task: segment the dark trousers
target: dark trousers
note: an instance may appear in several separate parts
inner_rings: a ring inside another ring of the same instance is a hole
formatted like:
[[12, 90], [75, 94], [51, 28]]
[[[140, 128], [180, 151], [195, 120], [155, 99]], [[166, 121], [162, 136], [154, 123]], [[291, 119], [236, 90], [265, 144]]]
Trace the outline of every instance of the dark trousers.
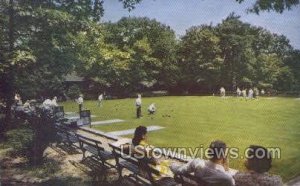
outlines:
[[79, 116], [82, 110], [82, 104], [79, 104]]
[[141, 106], [137, 106], [137, 111], [136, 112], [137, 118], [140, 118], [141, 116]]

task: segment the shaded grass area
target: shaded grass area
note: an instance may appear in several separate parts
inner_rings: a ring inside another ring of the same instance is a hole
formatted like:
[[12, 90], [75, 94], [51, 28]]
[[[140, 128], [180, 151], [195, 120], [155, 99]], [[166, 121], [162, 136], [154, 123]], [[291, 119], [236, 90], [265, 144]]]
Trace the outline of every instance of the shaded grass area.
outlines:
[[[110, 125], [94, 126], [94, 128], [107, 132], [134, 128], [140, 125], [159, 125], [167, 128], [153, 132], [149, 132], [148, 137], [148, 142], [156, 146], [165, 147], [191, 147], [193, 148], [201, 146], [207, 147], [211, 141], [218, 139], [224, 140], [231, 147], [236, 147], [240, 149], [239, 153], [242, 157], [245, 149], [252, 144], [256, 144], [268, 147], [279, 147], [281, 150], [281, 158], [274, 160], [273, 167], [271, 172], [282, 176], [286, 181], [300, 174], [300, 136], [300, 101], [293, 98], [261, 98], [257, 100], [247, 100], [236, 98], [229, 98], [223, 99], [219, 97], [209, 97], [188, 96], [184, 97], [165, 97], [143, 98], [143, 106], [142, 108], [143, 118], [139, 119], [135, 119], [135, 108], [134, 99], [109, 100], [104, 102], [102, 107], [97, 107], [97, 101], [86, 101], [84, 107], [91, 110], [92, 114], [98, 116], [92, 119], [94, 121], [114, 119], [122, 119], [127, 121]], [[243, 163], [245, 159], [230, 159], [230, 166], [240, 170], [244, 170]], [[64, 102], [65, 111], [77, 111], [79, 106], [74, 102]], [[157, 105], [157, 113], [153, 116], [147, 115], [147, 106], [153, 102]]]

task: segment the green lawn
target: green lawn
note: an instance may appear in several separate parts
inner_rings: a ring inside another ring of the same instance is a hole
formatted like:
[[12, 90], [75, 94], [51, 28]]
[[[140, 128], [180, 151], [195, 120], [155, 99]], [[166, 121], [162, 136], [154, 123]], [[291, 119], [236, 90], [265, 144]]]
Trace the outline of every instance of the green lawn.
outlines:
[[[113, 119], [122, 119], [127, 121], [121, 123], [94, 127], [103, 131], [111, 131], [129, 129], [134, 128], [140, 125], [159, 125], [167, 128], [157, 131], [149, 132], [148, 137], [148, 142], [156, 146], [189, 147], [198, 147], [201, 145], [208, 146], [211, 141], [216, 139], [220, 139], [226, 142], [228, 146], [237, 147], [243, 150], [251, 144], [256, 144], [268, 147], [281, 147], [281, 159], [274, 160], [272, 172], [281, 175], [286, 181], [300, 174], [300, 101], [293, 98], [273, 98], [275, 99], [262, 98], [258, 100], [247, 100], [235, 98], [205, 97], [187, 96], [185, 97], [165, 97], [143, 98], [143, 113], [144, 117], [140, 119], [135, 119], [135, 108], [134, 99], [109, 100], [104, 102], [103, 107], [96, 107], [96, 101], [86, 101], [84, 107], [91, 110], [92, 114], [98, 116], [92, 120], [95, 121]], [[230, 166], [240, 170], [244, 169], [243, 163], [244, 159], [231, 159]], [[146, 112], [148, 105], [153, 102], [157, 104], [157, 113], [152, 117], [148, 116]], [[77, 104], [74, 102], [64, 102], [65, 111], [77, 111]], [[164, 117], [168, 115], [171, 117]]]

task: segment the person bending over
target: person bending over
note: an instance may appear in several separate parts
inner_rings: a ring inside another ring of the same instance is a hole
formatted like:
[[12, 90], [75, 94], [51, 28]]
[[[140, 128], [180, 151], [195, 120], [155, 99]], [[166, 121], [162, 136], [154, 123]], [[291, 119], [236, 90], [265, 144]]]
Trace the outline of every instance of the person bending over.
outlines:
[[155, 113], [156, 112], [156, 108], [155, 103], [153, 103], [149, 105], [148, 109], [148, 113], [151, 115]]

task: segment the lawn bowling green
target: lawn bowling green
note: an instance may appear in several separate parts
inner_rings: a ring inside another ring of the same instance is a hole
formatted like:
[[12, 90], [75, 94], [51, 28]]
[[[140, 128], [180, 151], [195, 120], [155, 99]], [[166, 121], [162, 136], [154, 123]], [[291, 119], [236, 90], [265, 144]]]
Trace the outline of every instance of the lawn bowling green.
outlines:
[[[144, 116], [140, 119], [136, 119], [135, 110], [134, 99], [106, 100], [103, 107], [97, 107], [96, 101], [86, 101], [85, 106], [95, 117], [91, 118], [93, 122], [117, 119], [125, 121], [91, 126], [95, 129], [107, 132], [111, 132], [132, 129], [140, 125], [165, 127], [163, 129], [152, 131], [148, 133], [148, 142], [156, 146], [163, 147], [198, 147], [202, 144], [205, 148], [213, 140], [220, 139], [225, 141], [229, 146], [241, 149], [242, 153], [245, 148], [252, 144], [256, 144], [268, 147], [279, 147], [281, 150], [281, 159], [274, 160], [273, 167], [271, 173], [279, 174], [286, 181], [296, 176], [300, 169], [300, 163], [299, 159], [300, 149], [300, 102], [294, 98], [284, 98], [276, 97], [275, 99], [263, 98], [248, 100], [241, 98], [232, 97], [225, 99], [218, 97], [183, 96], [181, 97], [165, 97], [143, 98], [142, 115]], [[243, 159], [230, 159], [230, 166], [235, 169], [244, 170]], [[64, 102], [65, 111], [72, 112], [77, 112], [77, 104], [73, 102]], [[155, 103], [157, 107], [157, 111], [154, 116], [148, 115], [147, 108], [151, 103]], [[132, 137], [132, 135], [126, 135], [126, 137]]]

